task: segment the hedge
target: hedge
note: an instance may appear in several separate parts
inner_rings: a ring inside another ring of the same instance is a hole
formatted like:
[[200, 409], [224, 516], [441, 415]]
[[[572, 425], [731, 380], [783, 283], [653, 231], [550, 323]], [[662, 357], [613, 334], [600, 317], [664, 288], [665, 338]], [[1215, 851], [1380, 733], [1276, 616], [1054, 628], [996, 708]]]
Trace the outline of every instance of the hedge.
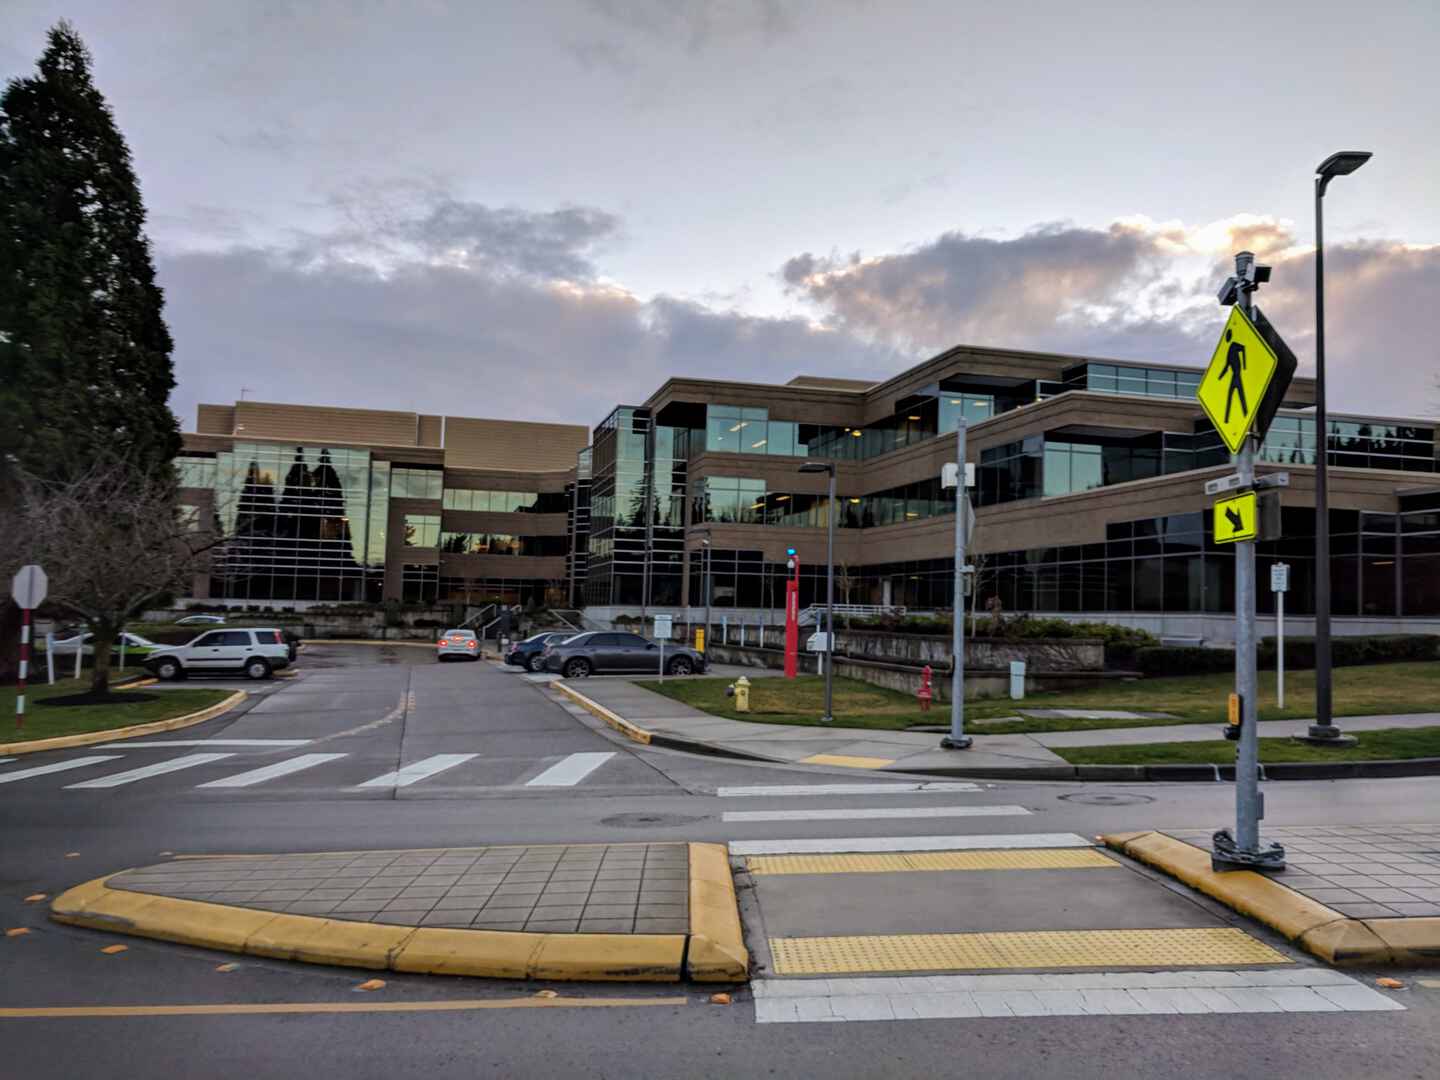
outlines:
[[[1372, 635], [1332, 637], [1332, 665], [1338, 667], [1383, 663], [1432, 661], [1440, 658], [1440, 635]], [[1233, 650], [1220, 648], [1158, 646], [1139, 649], [1136, 653], [1136, 668], [1149, 677], [1195, 675], [1234, 670], [1235, 656]], [[1315, 665], [1314, 638], [1286, 638], [1285, 661], [1288, 670], [1312, 670]], [[1276, 669], [1277, 641], [1272, 636], [1263, 639], [1257, 650], [1258, 667], [1262, 670]]]
[[[1158, 639], [1146, 631], [1114, 624], [1095, 622], [1074, 622], [1057, 618], [1036, 618], [1022, 614], [995, 619], [984, 615], [967, 620], [967, 635], [977, 638], [999, 640], [1068, 639], [1080, 638], [1098, 639], [1104, 642], [1106, 667], [1134, 670], [1137, 650], [1159, 644]], [[889, 616], [851, 619], [850, 624], [856, 630], [906, 634], [918, 634], [948, 637], [952, 631], [951, 618], [943, 616]]]

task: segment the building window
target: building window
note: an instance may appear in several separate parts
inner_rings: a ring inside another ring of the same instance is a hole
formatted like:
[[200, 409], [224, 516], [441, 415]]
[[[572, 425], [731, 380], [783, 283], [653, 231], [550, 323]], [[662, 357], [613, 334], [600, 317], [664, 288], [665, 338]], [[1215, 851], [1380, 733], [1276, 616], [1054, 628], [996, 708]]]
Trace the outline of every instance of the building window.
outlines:
[[563, 494], [544, 495], [534, 492], [522, 492], [469, 489], [445, 489], [442, 507], [446, 509], [486, 512], [566, 512]]
[[200, 507], [192, 504], [177, 503], [177, 521], [183, 532], [199, 532], [202, 527], [201, 512]]
[[427, 515], [405, 514], [403, 519], [404, 539], [404, 546], [430, 548], [438, 546], [441, 519], [439, 515]]
[[439, 567], [434, 565], [410, 564], [402, 564], [402, 600], [407, 603], [415, 603], [432, 604], [436, 602], [439, 586]]
[[708, 477], [705, 481], [704, 521], [758, 524], [763, 522], [763, 511], [766, 500], [765, 481], [761, 479], [730, 477]]
[[213, 456], [181, 455], [175, 459], [178, 485], [183, 488], [192, 488], [213, 489], [216, 481], [216, 460]]
[[437, 469], [422, 469], [398, 466], [391, 469], [391, 497], [433, 500], [441, 500], [443, 480], [443, 472]]

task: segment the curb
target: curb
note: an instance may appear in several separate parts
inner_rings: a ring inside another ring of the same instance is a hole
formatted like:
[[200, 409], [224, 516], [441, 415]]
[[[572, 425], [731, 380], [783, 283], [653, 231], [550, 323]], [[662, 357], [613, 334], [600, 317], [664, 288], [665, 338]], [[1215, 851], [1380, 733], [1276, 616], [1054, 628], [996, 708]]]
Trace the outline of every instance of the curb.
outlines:
[[555, 689], [568, 697], [577, 704], [632, 740], [647, 745], [652, 744], [652, 733], [639, 727], [605, 707], [600, 705], [562, 681], [551, 684]]
[[204, 710], [174, 718], [100, 732], [91, 732], [11, 744], [0, 744], [0, 753], [7, 756], [70, 748], [133, 738], [185, 728], [216, 718], [239, 704], [248, 695], [245, 690], [237, 690], [228, 697]]
[[1428, 966], [1440, 964], [1440, 918], [1351, 919], [1261, 873], [1250, 871], [1213, 871], [1208, 852], [1157, 831], [1108, 834], [1100, 838], [1111, 848], [1154, 867], [1227, 906], [1274, 929], [1295, 944], [1328, 963], [1338, 966]]
[[690, 844], [690, 917], [688, 934], [557, 934], [399, 926], [250, 909], [109, 888], [110, 874], [73, 887], [51, 901], [49, 918], [59, 923], [241, 954], [310, 963], [411, 973], [557, 981], [677, 982], [685, 978], [705, 982], [747, 982], [748, 954], [743, 944], [737, 903], [724, 844]]

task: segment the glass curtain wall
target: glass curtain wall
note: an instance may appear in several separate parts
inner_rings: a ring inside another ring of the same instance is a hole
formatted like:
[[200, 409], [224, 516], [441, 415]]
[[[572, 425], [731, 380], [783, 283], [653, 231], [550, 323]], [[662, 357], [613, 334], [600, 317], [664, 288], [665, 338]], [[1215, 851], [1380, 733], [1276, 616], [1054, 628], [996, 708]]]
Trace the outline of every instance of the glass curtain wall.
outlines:
[[368, 451], [355, 449], [237, 443], [232, 450], [216, 454], [214, 480], [216, 516], [226, 540], [212, 561], [211, 594], [217, 598], [318, 601], [379, 601], [383, 581], [385, 530], [390, 482], [388, 463], [373, 461]]
[[592, 464], [590, 559], [585, 592], [587, 603], [593, 605], [641, 605], [644, 601], [648, 531], [646, 459], [652, 420], [647, 410], [634, 407], [618, 407], [595, 429]]

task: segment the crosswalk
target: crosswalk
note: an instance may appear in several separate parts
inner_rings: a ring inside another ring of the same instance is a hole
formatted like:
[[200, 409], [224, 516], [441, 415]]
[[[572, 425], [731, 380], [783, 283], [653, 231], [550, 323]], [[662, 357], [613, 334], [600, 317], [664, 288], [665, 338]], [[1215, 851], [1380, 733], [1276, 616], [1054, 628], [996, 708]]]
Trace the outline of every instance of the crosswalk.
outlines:
[[[485, 764], [485, 755], [476, 752], [435, 754], [404, 763], [376, 775], [354, 775], [361, 760], [350, 753], [307, 751], [214, 777], [215, 766], [244, 766], [245, 751], [258, 752], [290, 752], [311, 744], [312, 740], [217, 739], [202, 741], [176, 740], [126, 744], [106, 744], [127, 753], [87, 754], [41, 765], [4, 768], [9, 762], [0, 760], [0, 785], [40, 782], [49, 777], [59, 778], [61, 790], [72, 792], [124, 789], [195, 770], [208, 769], [212, 777], [184, 785], [201, 792], [252, 790], [303, 775], [316, 786], [359, 793], [410, 788], [431, 781], [469, 763]], [[589, 781], [605, 782], [604, 768], [621, 755], [614, 752], [580, 752], [537, 759], [533, 762], [511, 761], [518, 775], [498, 785], [520, 791], [577, 788]], [[217, 746], [224, 749], [198, 750], [142, 764], [132, 764], [141, 751], [186, 749]], [[74, 780], [72, 774], [118, 764], [131, 766]], [[496, 786], [493, 782], [483, 785], [446, 776], [444, 782], [461, 787]], [[341, 765], [342, 774], [328, 771]]]

